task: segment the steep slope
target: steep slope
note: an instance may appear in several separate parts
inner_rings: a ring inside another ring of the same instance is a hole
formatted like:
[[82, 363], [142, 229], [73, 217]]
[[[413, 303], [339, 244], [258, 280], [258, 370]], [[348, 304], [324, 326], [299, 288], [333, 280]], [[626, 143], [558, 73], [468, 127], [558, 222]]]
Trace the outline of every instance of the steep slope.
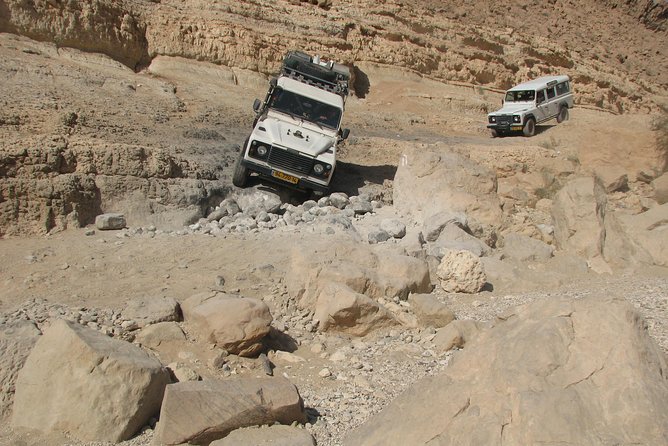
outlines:
[[[160, 55], [178, 56], [269, 73], [276, 71], [285, 50], [296, 48], [333, 57], [355, 66], [362, 62], [373, 62], [402, 67], [442, 81], [461, 82], [492, 88], [505, 88], [519, 81], [545, 74], [568, 73], [574, 78], [580, 103], [593, 105], [618, 112], [655, 110], [665, 101], [668, 82], [668, 35], [666, 31], [667, 2], [595, 0], [585, 2], [553, 1], [538, 4], [522, 1], [505, 4], [500, 13], [498, 4], [485, 0], [467, 2], [423, 0], [406, 4], [399, 0], [375, 1], [330, 0], [315, 2], [255, 0], [243, 3], [227, 0], [212, 3], [201, 0], [165, 0], [160, 2], [99, 0], [92, 4], [7, 0], [0, 0], [0, 31], [12, 32], [85, 50], [102, 52], [133, 68], [140, 68], [150, 58]], [[364, 94], [365, 75], [358, 69], [357, 93]]]

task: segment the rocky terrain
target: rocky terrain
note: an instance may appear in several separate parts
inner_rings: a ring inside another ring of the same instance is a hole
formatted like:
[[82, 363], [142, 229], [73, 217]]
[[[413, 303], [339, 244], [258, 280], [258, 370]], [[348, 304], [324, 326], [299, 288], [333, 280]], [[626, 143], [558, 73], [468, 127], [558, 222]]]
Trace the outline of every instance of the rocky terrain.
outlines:
[[[140, 1], [56, 2], [0, 0], [0, 84], [3, 88], [0, 135], [0, 444], [266, 444], [477, 444], [530, 444], [559, 441], [568, 444], [661, 444], [667, 441], [668, 229], [667, 3], [654, 1], [513, 3], [503, 14], [494, 15], [492, 2], [349, 2], [344, 0], [258, 2]], [[344, 120], [352, 135], [341, 148], [333, 194], [317, 199], [256, 181], [245, 191], [231, 186], [231, 169], [253, 119], [252, 100], [262, 96], [285, 51], [296, 48], [336, 58], [352, 67], [356, 79]], [[536, 137], [489, 138], [485, 114], [499, 105], [503, 87], [545, 73], [570, 74], [578, 102], [568, 122], [539, 125]]]

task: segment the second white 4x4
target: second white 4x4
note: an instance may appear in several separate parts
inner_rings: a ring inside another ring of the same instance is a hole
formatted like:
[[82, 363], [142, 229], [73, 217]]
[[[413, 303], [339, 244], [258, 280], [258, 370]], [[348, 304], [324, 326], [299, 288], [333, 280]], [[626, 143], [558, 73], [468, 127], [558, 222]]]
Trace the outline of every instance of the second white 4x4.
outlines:
[[501, 109], [488, 114], [488, 126], [491, 130], [493, 137], [520, 131], [526, 136], [534, 136], [536, 129], [536, 124], [555, 118], [559, 124], [569, 118], [569, 109], [573, 107], [573, 95], [571, 89], [569, 76], [564, 75], [559, 76], [546, 76], [520, 84], [507, 91]]

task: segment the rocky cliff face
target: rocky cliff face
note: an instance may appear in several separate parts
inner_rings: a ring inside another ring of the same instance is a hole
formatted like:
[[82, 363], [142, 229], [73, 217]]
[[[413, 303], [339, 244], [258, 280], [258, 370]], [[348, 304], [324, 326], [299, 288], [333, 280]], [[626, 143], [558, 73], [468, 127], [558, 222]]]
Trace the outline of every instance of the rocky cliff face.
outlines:
[[[102, 52], [135, 69], [144, 65], [150, 58], [160, 55], [179, 56], [268, 73], [276, 71], [286, 50], [297, 48], [335, 58], [353, 66], [368, 61], [402, 67], [435, 79], [504, 89], [519, 81], [546, 74], [567, 73], [573, 77], [580, 102], [620, 112], [655, 110], [664, 99], [668, 76], [666, 19], [668, 12], [665, 2], [643, 1], [624, 2], [600, 0], [584, 2], [567, 1], [539, 4], [516, 2], [504, 6], [502, 13], [496, 14], [497, 3], [481, 0], [461, 5], [457, 2], [425, 0], [408, 4], [395, 0], [381, 2], [340, 0], [315, 2], [258, 0], [242, 3], [224, 0], [212, 4], [201, 0], [148, 2], [100, 0], [84, 4], [60, 2], [1, 0], [0, 30], [90, 51]], [[358, 70], [358, 91], [363, 90], [365, 75]]]

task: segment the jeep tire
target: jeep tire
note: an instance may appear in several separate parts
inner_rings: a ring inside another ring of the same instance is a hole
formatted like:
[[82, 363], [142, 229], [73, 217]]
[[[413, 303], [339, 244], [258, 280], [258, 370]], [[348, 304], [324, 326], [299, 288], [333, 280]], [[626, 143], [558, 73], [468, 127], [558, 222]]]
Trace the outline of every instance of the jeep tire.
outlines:
[[534, 136], [535, 132], [535, 119], [533, 118], [528, 118], [524, 126], [522, 131], [524, 136], [529, 137]]
[[497, 129], [493, 128], [491, 128], [491, 137], [494, 138], [501, 136], [501, 134]]
[[233, 185], [240, 188], [244, 188], [248, 183], [249, 176], [250, 174], [247, 168], [242, 163], [246, 147], [248, 141], [246, 141], [243, 147], [240, 152], [235, 164], [233, 176], [232, 181]]
[[561, 123], [569, 119], [569, 114], [568, 107], [564, 106], [562, 106], [556, 119], [557, 123]]

